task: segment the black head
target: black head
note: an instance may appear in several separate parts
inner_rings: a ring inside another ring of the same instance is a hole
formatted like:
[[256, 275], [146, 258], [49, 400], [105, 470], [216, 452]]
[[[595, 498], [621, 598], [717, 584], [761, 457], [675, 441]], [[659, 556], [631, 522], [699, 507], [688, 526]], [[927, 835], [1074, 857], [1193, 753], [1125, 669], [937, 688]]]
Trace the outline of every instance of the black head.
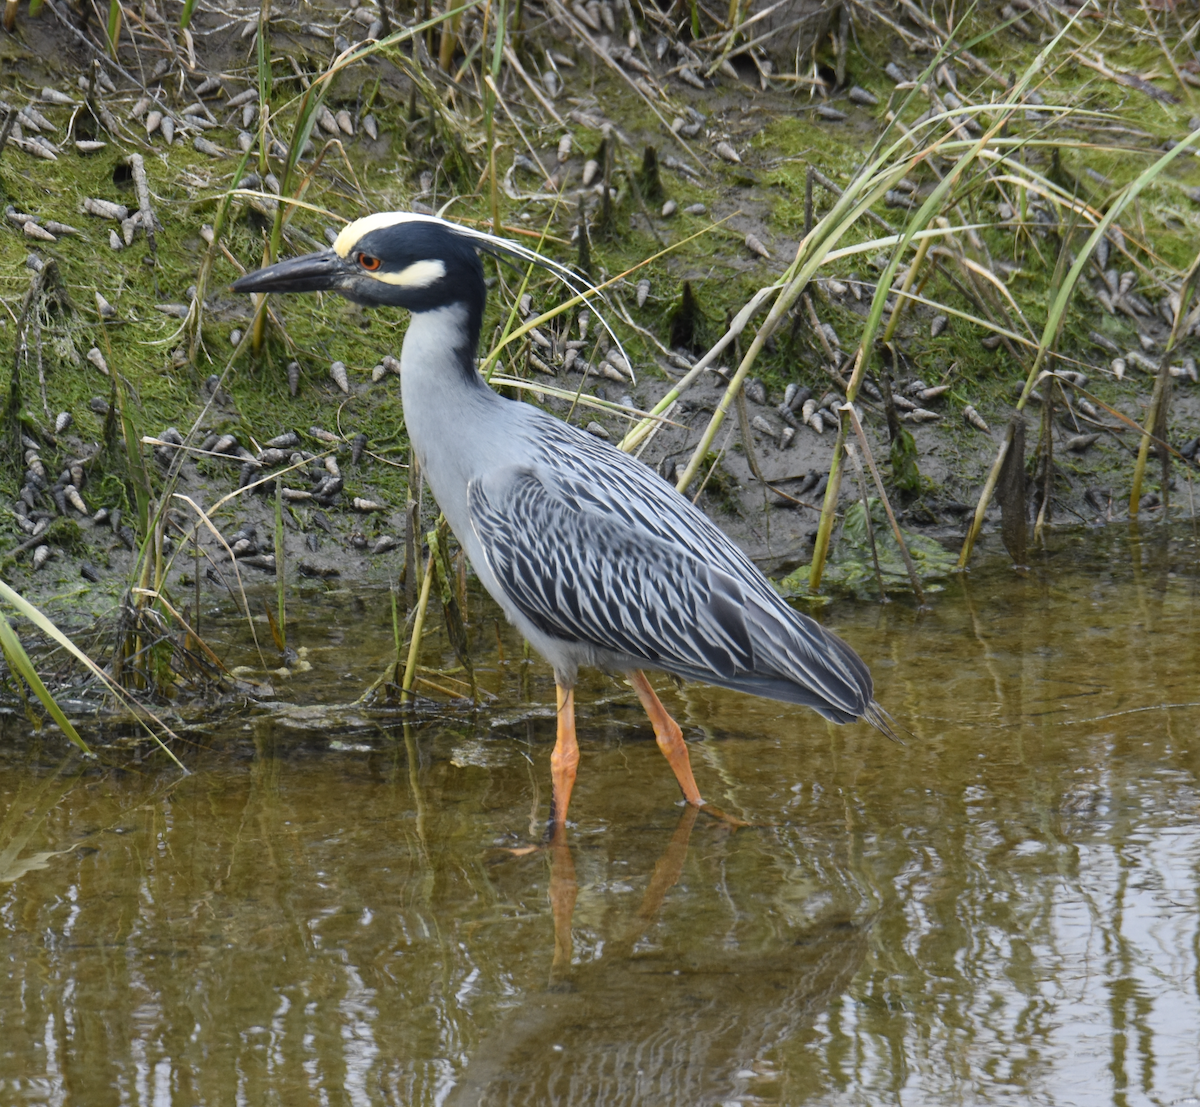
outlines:
[[481, 320], [486, 294], [482, 266], [472, 239], [451, 224], [436, 218], [408, 213], [380, 213], [354, 221], [342, 230], [331, 249], [284, 261], [239, 278], [232, 287], [237, 292], [279, 292], [334, 291], [365, 306], [395, 306], [419, 313], [455, 304], [466, 304], [471, 320]]

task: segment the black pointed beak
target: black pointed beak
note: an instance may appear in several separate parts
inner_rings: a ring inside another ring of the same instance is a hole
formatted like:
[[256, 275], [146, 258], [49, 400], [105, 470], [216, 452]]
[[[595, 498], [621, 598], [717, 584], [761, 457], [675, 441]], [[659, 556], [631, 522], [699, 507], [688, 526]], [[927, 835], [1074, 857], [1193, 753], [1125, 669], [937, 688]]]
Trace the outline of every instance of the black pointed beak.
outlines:
[[351, 272], [350, 266], [331, 249], [286, 260], [246, 275], [232, 283], [232, 290], [236, 292], [304, 292], [338, 290]]

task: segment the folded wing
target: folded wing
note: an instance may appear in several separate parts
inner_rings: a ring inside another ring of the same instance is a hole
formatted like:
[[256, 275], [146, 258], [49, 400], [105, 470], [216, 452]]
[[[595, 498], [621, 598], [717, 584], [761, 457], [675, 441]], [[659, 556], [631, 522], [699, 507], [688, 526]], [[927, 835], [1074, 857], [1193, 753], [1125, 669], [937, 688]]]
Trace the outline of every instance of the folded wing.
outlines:
[[468, 498], [472, 524], [493, 573], [513, 604], [543, 633], [685, 677], [808, 706], [841, 723], [869, 714], [873, 689], [867, 668], [849, 647], [814, 621], [790, 609], [751, 566], [748, 572], [722, 549], [706, 560], [688, 544], [666, 540], [659, 525], [652, 531], [621, 511], [605, 511], [603, 501], [544, 479], [537, 468], [507, 468], [470, 483]]

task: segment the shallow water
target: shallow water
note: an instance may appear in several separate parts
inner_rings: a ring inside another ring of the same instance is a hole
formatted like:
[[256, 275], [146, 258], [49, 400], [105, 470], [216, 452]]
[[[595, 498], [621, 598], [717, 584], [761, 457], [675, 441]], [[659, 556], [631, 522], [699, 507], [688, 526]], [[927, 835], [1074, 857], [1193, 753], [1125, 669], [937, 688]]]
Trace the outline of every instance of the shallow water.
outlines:
[[[575, 1104], [1200, 1103], [1200, 578], [1192, 533], [1134, 539], [1124, 533], [1063, 535], [1025, 578], [997, 565], [950, 584], [922, 615], [904, 604], [835, 606], [823, 615], [871, 662], [879, 698], [910, 733], [902, 747], [861, 726], [829, 727], [813, 714], [698, 686], [657, 685], [684, 727], [704, 797], [755, 825], [740, 830], [685, 810], [630, 690], [596, 677], [579, 693], [582, 758], [567, 848], [540, 848], [548, 809], [553, 687], [543, 665], [526, 662], [510, 637], [481, 662], [480, 685], [496, 699], [479, 715], [448, 709], [434, 722], [407, 728], [351, 710], [263, 709], [185, 732], [187, 778], [156, 757], [111, 750], [96, 767], [69, 755], [60, 737], [3, 732], [0, 758], [0, 1104]], [[293, 641], [310, 643], [313, 672], [276, 685], [280, 698], [316, 705], [352, 700], [386, 660], [392, 634], [383, 596], [359, 604], [337, 592], [311, 597], [291, 621]], [[477, 642], [496, 638], [482, 609], [473, 614]]]

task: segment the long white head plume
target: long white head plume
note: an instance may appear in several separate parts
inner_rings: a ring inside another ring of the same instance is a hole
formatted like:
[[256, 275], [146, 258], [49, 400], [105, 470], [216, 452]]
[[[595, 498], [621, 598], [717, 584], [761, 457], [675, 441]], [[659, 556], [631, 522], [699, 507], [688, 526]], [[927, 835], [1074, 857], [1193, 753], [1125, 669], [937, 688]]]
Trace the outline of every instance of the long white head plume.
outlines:
[[347, 257], [354, 244], [371, 231], [408, 222], [436, 223], [448, 228], [461, 237], [471, 240], [480, 250], [500, 259], [515, 259], [538, 265], [559, 279], [573, 294], [584, 297], [601, 325], [614, 343], [632, 374], [633, 364], [615, 333], [602, 313], [591, 302], [596, 299], [608, 304], [606, 296], [594, 285], [569, 268], [518, 242], [497, 236], [486, 231], [431, 215], [408, 212], [384, 212], [373, 214], [351, 222], [339, 234], [333, 245], [334, 251], [343, 259]]

